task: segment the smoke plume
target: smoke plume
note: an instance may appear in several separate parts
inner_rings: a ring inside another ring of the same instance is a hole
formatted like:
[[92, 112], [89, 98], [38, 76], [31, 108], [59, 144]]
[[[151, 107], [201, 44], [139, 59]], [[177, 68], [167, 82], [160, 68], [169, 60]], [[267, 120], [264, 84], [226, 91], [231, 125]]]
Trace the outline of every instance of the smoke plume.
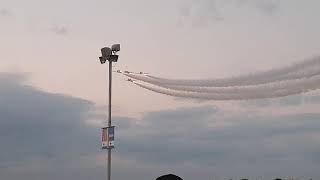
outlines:
[[143, 88], [159, 93], [177, 97], [192, 98], [211, 100], [248, 100], [255, 99], [274, 98], [281, 97], [308, 92], [313, 90], [320, 89], [320, 76], [316, 76], [314, 77], [305, 79], [289, 81], [282, 84], [282, 88], [275, 88], [272, 90], [265, 90], [262, 88], [258, 89], [258, 88], [254, 90], [249, 88], [247, 91], [240, 90], [237, 92], [233, 92], [223, 93], [225, 92], [218, 93], [200, 92], [180, 91], [163, 88], [158, 86], [154, 86], [147, 85], [137, 82], [135, 84]]
[[255, 85], [280, 81], [307, 78], [320, 74], [320, 59], [318, 56], [317, 58], [313, 58], [284, 68], [271, 70], [268, 71], [235, 77], [215, 79], [200, 80], [184, 79], [186, 80], [178, 79], [169, 79], [157, 77], [150, 75], [144, 75], [144, 76], [133, 74], [125, 73], [125, 75], [131, 78], [157, 85], [165, 84], [169, 85], [184, 86], [192, 86], [215, 87], [241, 86]]
[[320, 58], [314, 58], [283, 68], [266, 71], [249, 75], [244, 75], [236, 77], [206, 80], [187, 80], [167, 79], [144, 74], [142, 73], [131, 73], [126, 71], [122, 74], [130, 78], [144, 82], [142, 83], [130, 80], [140, 87], [159, 93], [177, 97], [194, 98], [212, 100], [244, 100], [281, 97], [286, 96], [308, 92], [320, 88]]

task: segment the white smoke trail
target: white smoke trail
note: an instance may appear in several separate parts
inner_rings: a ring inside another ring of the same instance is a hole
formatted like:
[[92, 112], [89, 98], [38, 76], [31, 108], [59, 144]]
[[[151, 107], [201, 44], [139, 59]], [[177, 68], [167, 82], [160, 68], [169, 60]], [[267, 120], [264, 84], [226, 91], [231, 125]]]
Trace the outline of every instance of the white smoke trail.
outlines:
[[[187, 86], [177, 86], [162, 84], [157, 85], [157, 86], [168, 89], [180, 91], [194, 92], [203, 93], [217, 93], [215, 94], [222, 93], [226, 93], [224, 94], [231, 93], [236, 93], [240, 94], [251, 93], [265, 92], [268, 91], [276, 91], [286, 89], [294, 89], [298, 88], [303, 87], [305, 82], [308, 78], [304, 78], [302, 79], [298, 79], [286, 81], [276, 82], [264, 84], [245, 86], [222, 87], [207, 87]], [[314, 77], [318, 77], [319, 75], [318, 76], [314, 76]]]
[[[216, 87], [212, 87], [207, 85], [201, 86], [189, 86], [185, 85], [183, 86], [179, 84], [169, 84], [165, 82], [162, 80], [155, 79], [145, 75], [124, 73], [124, 75], [134, 79], [139, 80], [155, 85], [175, 90], [192, 91], [199, 92], [203, 92], [220, 93], [235, 92], [239, 90], [240, 89], [248, 89], [246, 88], [239, 88], [242, 87], [246, 87], [244, 86], [238, 86], [240, 87], [233, 86], [219, 87], [221, 86]], [[282, 76], [282, 81], [273, 81], [266, 83], [265, 84], [279, 83], [280, 82], [290, 80], [297, 80], [303, 78], [309, 78], [320, 74], [320, 68], [316, 66], [306, 70], [297, 72], [294, 74], [290, 74]], [[257, 84], [258, 85], [246, 85], [249, 86], [253, 86], [250, 89], [254, 86], [259, 86], [264, 84]], [[274, 85], [274, 87], [279, 87], [275, 85]], [[254, 91], [255, 89], [254, 87], [252, 90]], [[273, 87], [271, 87], [272, 91]]]
[[206, 93], [179, 91], [161, 88], [162, 87], [153, 87], [139, 83], [135, 82], [135, 84], [143, 88], [159, 93], [177, 97], [194, 98], [200, 99], [215, 100], [245, 100], [256, 99], [271, 98], [282, 97], [297, 94], [308, 92], [320, 88], [320, 76], [313, 76], [315, 77], [298, 80], [294, 80], [286, 83], [289, 85], [282, 88], [266, 91], [262, 89], [258, 91], [246, 92], [224, 93]]
[[216, 87], [239, 86], [254, 85], [268, 83], [280, 81], [298, 79], [311, 77], [320, 74], [320, 58], [319, 57], [311, 59], [280, 69], [272, 70], [248, 75], [244, 75], [236, 77], [202, 80], [188, 80], [170, 79], [162, 78], [150, 75], [146, 75], [142, 76], [130, 74], [132, 78], [140, 80], [157, 85], [160, 84], [187, 86], [193, 86]]

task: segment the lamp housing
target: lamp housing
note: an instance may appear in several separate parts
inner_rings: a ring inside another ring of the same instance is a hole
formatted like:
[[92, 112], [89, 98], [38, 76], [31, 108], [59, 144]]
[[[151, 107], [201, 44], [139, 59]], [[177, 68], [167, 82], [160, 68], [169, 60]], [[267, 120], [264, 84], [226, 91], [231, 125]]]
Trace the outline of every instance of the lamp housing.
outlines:
[[111, 48], [112, 51], [116, 52], [120, 51], [120, 44], [113, 44]]

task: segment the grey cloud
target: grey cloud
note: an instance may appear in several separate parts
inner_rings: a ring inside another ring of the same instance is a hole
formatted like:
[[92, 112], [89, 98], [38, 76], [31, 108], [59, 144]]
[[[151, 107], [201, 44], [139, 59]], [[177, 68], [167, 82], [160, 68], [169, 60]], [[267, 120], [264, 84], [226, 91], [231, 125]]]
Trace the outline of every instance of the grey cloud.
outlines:
[[[114, 179], [151, 179], [165, 171], [173, 172], [178, 171], [185, 177], [193, 177], [194, 171], [205, 172], [201, 178], [208, 179], [210, 175], [219, 174], [224, 177], [237, 176], [241, 174], [273, 176], [284, 175], [307, 175], [307, 177], [319, 178], [320, 174], [315, 170], [320, 164], [320, 145], [318, 139], [320, 135], [320, 113], [309, 114], [305, 113], [286, 116], [265, 116], [242, 114], [227, 114], [220, 108], [209, 106], [172, 109], [145, 113], [140, 120], [124, 117], [114, 117], [113, 121], [116, 126], [116, 148], [113, 154], [126, 160], [124, 163], [115, 162]], [[25, 77], [17, 74], [2, 74], [0, 76], [0, 140], [1, 144], [0, 163], [0, 174], [7, 179], [16, 179], [21, 178], [28, 179], [86, 179], [90, 178], [101, 179], [105, 177], [105, 168], [97, 166], [86, 160], [80, 161], [77, 160], [87, 156], [94, 162], [94, 156], [100, 152], [100, 128], [89, 127], [85, 123], [86, 118], [105, 118], [102, 113], [92, 114], [93, 103], [82, 99], [58, 94], [47, 93], [33, 87], [23, 84]], [[37, 163], [41, 168], [24, 169]], [[134, 162], [134, 167], [128, 166], [127, 161]], [[11, 170], [21, 166], [23, 170]], [[75, 165], [68, 166], [71, 161]]]
[[[265, 170], [270, 171], [269, 175], [276, 174], [278, 168], [285, 166], [289, 168], [283, 168], [282, 174], [291, 173], [293, 174], [309, 172], [307, 168], [311, 169], [315, 166], [319, 166], [320, 153], [319, 155], [320, 146], [316, 137], [320, 136], [320, 114], [309, 114], [305, 113], [286, 116], [269, 116], [265, 117], [256, 115], [250, 116], [243, 114], [226, 118], [221, 110], [214, 108], [205, 106], [196, 108], [185, 108], [174, 110], [147, 113], [141, 121], [142, 122], [132, 124], [129, 129], [123, 130], [120, 128], [118, 134], [118, 152], [119, 156], [126, 156], [127, 159], [133, 158], [148, 163], [167, 164], [176, 165], [188, 163], [197, 164], [206, 167], [212, 167], [220, 169], [220, 173], [235, 173], [238, 166], [247, 166], [246, 173], [253, 174], [252, 169], [256, 170], [257, 175]], [[294, 164], [299, 161], [300, 165], [294, 167], [289, 164]], [[312, 175], [320, 177], [315, 171]], [[256, 165], [260, 165], [260, 169], [255, 169]], [[220, 123], [227, 125], [218, 126]], [[222, 169], [227, 168], [228, 172]]]
[[[94, 107], [91, 102], [78, 98], [57, 94], [48, 93], [23, 84], [24, 75], [8, 74], [0, 73], [0, 140], [1, 144], [0, 163], [0, 168], [9, 166], [13, 164], [20, 164], [25, 162], [34, 158], [57, 159], [71, 159], [77, 156], [84, 155], [95, 152], [95, 149], [99, 149], [99, 131], [87, 128], [84, 122], [89, 111]], [[86, 141], [85, 146], [83, 146], [83, 141]]]
[[239, 7], [247, 6], [256, 8], [256, 9], [260, 10], [261, 13], [268, 15], [273, 15], [278, 9], [280, 4], [280, 0], [234, 0], [236, 6]]
[[192, 8], [190, 4], [188, 3], [184, 3], [186, 4], [182, 4], [179, 8], [178, 7], [179, 13], [182, 17], [187, 17], [191, 15], [191, 8]]
[[[211, 121], [210, 120], [213, 114], [217, 113], [218, 109], [210, 107], [202, 107], [198, 108], [185, 108], [174, 110], [170, 110], [147, 113], [142, 120], [141, 124], [132, 124], [128, 130], [119, 129], [119, 154], [132, 154], [129, 156], [140, 158], [145, 161], [152, 162], [162, 162], [178, 163], [184, 159], [187, 160], [189, 156], [186, 152], [181, 150], [186, 144], [183, 142], [185, 140], [184, 134], [189, 135], [199, 134], [202, 128], [208, 125], [203, 122]], [[207, 155], [207, 153], [198, 151], [196, 154], [203, 156]], [[184, 156], [175, 155], [176, 151], [181, 151], [179, 154]], [[130, 136], [131, 132], [135, 136]], [[190, 139], [190, 144], [194, 140]], [[198, 118], [198, 121], [194, 120]], [[179, 143], [180, 139], [182, 142]]]
[[279, 6], [279, 2], [281, 1], [277, 0], [259, 0], [258, 2], [257, 0], [256, 6], [257, 8], [262, 10], [262, 12], [268, 15], [273, 15], [277, 10]]
[[273, 15], [279, 10], [280, 0], [234, 0], [230, 1], [208, 0], [202, 0], [200, 1], [183, 1], [178, 7], [178, 25], [182, 26], [190, 22], [193, 27], [201, 27], [206, 26], [214, 22], [221, 21], [225, 19], [223, 13], [223, 8], [227, 7], [227, 6], [246, 7], [254, 8], [258, 10], [263, 14], [268, 15]]
[[[25, 84], [26, 79], [28, 78], [26, 74], [9, 73], [0, 73], [0, 141], [1, 145], [0, 152], [0, 169], [1, 179], [24, 179], [28, 180], [41, 179], [53, 180], [55, 179], [82, 180], [91, 178], [96, 179], [101, 179], [105, 178], [105, 168], [96, 164], [96, 156], [102, 152], [100, 145], [100, 134], [101, 129], [87, 125], [87, 120], [91, 118], [95, 118], [99, 119], [104, 118], [101, 113], [95, 114], [95, 107], [92, 102], [82, 99], [61, 94], [48, 93], [33, 87]], [[115, 117], [114, 120], [122, 130], [128, 129], [131, 124], [130, 119], [125, 117]], [[125, 173], [122, 177], [130, 177], [130, 174]], [[128, 171], [133, 168], [126, 167]], [[122, 169], [122, 166], [116, 169]], [[116, 177], [113, 179], [122, 179]]]
[[3, 8], [1, 9], [0, 10], [0, 16], [6, 16], [10, 15], [10, 14], [9, 10]]
[[67, 27], [65, 26], [56, 26], [51, 28], [50, 27], [50, 31], [58, 35], [66, 35], [68, 32], [69, 31]]
[[[90, 126], [86, 123], [89, 118], [103, 118], [101, 113], [95, 114], [95, 107], [92, 102], [82, 99], [61, 94], [48, 93], [31, 86], [26, 85], [26, 74], [6, 73], [0, 73], [0, 168], [1, 179], [13, 180], [22, 178], [27, 180], [40, 179], [52, 180], [57, 179], [79, 180], [84, 179], [101, 179], [105, 178], [105, 168], [96, 164], [96, 156], [102, 152], [100, 146], [100, 134], [101, 129]], [[129, 128], [131, 123], [131, 119], [124, 117], [117, 117], [115, 120], [122, 130]], [[131, 177], [126, 173], [120, 177]], [[128, 171], [133, 168], [126, 167]], [[122, 169], [122, 166], [116, 169]]]
[[186, 24], [190, 24], [194, 27], [201, 27], [206, 26], [212, 23], [213, 22], [223, 20], [223, 18], [220, 14], [216, 4], [216, 0], [207, 1], [209, 0], [202, 0], [200, 1], [194, 2], [188, 1], [181, 3], [178, 7], [178, 23], [181, 27], [182, 26]]

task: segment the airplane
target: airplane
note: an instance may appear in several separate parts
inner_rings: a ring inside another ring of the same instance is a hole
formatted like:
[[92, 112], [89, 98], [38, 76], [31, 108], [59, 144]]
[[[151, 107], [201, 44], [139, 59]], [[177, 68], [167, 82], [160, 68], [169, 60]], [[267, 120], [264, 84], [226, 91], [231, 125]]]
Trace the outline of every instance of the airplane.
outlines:
[[134, 72], [124, 71], [124, 73], [131, 74], [129, 73], [133, 73]]
[[140, 72], [137, 74], [143, 74], [144, 75], [149, 74], [144, 72]]
[[130, 79], [126, 79], [128, 80], [126, 81], [133, 82], [135, 81], [129, 78]]
[[135, 73], [137, 72], [127, 71], [128, 70], [124, 71], [119, 70], [115, 71], [118, 73], [131, 74], [139, 74], [144, 75], [149, 74], [144, 72], [139, 72]]
[[118, 73], [124, 73], [120, 70], [116, 70], [118, 71], [112, 71]]

